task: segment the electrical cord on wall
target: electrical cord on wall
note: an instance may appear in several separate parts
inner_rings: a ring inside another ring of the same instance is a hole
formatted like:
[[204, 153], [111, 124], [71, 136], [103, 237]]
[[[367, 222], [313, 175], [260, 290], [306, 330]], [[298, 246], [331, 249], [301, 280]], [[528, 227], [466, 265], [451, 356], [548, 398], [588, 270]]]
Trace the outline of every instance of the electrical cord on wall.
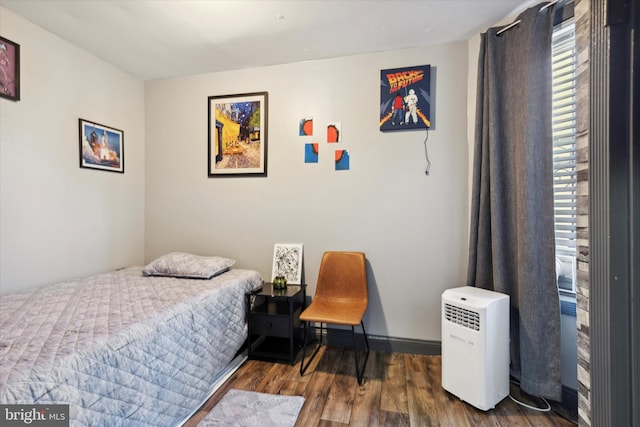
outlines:
[[429, 130], [427, 127], [426, 132], [426, 136], [423, 144], [424, 144], [425, 155], [426, 161], [426, 168], [425, 173], [428, 177], [429, 175], [429, 174], [431, 163], [429, 159], [427, 147], [427, 143], [429, 136]]

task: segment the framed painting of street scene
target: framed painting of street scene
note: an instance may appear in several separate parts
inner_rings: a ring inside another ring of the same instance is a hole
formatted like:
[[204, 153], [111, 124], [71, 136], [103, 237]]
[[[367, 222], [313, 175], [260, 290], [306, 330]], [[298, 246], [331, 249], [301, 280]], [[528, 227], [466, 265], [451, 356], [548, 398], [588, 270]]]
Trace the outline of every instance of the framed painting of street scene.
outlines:
[[243, 94], [216, 96], [209, 96], [208, 101], [208, 177], [233, 177], [244, 176], [267, 177], [267, 152], [268, 92], [257, 92]]

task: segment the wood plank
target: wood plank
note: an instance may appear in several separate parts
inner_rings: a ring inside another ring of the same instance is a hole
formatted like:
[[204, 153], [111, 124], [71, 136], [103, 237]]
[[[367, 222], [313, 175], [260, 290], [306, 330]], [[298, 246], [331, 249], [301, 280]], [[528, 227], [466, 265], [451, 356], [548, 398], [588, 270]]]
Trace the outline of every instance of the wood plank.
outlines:
[[[495, 427], [528, 426], [544, 426], [572, 427], [578, 425], [552, 412], [540, 413], [522, 408], [507, 398], [498, 404], [494, 410], [483, 412], [441, 388], [441, 358], [437, 356], [410, 355], [395, 353], [388, 354], [372, 351], [365, 372], [363, 386], [357, 386], [353, 364], [353, 351], [323, 346], [304, 378], [299, 376], [299, 364], [293, 365], [260, 361], [247, 361], [196, 413], [184, 426], [195, 427], [225, 394], [231, 388], [290, 395], [300, 395], [306, 398], [296, 425], [302, 427], [386, 426], [457, 426], [462, 425]], [[328, 404], [333, 417], [349, 421], [345, 422], [320, 418], [329, 402], [328, 396], [336, 381], [344, 381], [340, 387], [347, 387], [347, 378], [349, 384], [353, 384], [354, 392], [350, 405], [341, 390], [332, 399], [343, 399], [344, 405]], [[388, 410], [383, 405], [388, 407], [402, 410]]]
[[521, 410], [519, 405], [513, 402], [510, 398], [506, 398], [495, 407], [494, 411], [501, 426], [504, 427], [530, 427], [531, 424]]
[[[316, 370], [319, 363], [322, 358], [324, 353], [327, 348], [326, 344], [319, 347], [318, 353], [308, 366], [304, 376], [301, 376], [299, 372], [300, 368], [300, 363], [302, 356], [302, 349], [298, 354], [297, 359], [297, 363], [293, 367], [296, 369], [292, 369], [288, 377], [289, 379], [296, 380], [302, 382], [307, 382], [311, 374]], [[307, 352], [305, 359], [305, 363], [307, 363], [309, 358], [315, 349], [318, 343], [314, 343], [308, 347]]]
[[[519, 408], [526, 417], [533, 427], [566, 427], [572, 425], [571, 421], [564, 418], [553, 411], [553, 406], [549, 403], [540, 398], [532, 396], [521, 390], [518, 385], [511, 383], [510, 386], [510, 393], [513, 398], [525, 405], [528, 405], [534, 408], [540, 408], [542, 410], [537, 410], [520, 405]], [[551, 410], [547, 411], [541, 411], [548, 406], [551, 406]], [[512, 400], [509, 397], [507, 399]]]
[[408, 414], [407, 391], [407, 381], [405, 373], [405, 366], [403, 354], [397, 353], [385, 353], [382, 358], [382, 362], [384, 365], [384, 379], [381, 391], [381, 409], [388, 412], [397, 413]]
[[351, 416], [351, 409], [353, 406], [357, 384], [357, 378], [355, 374], [354, 353], [351, 349], [345, 349], [338, 360], [337, 367], [327, 398], [321, 419], [331, 421], [349, 424]]
[[353, 406], [351, 413], [350, 426], [360, 426], [364, 427], [380, 425], [379, 414], [380, 416], [380, 402], [381, 390], [383, 379], [381, 361], [382, 358], [380, 353], [371, 350], [367, 366], [365, 367], [363, 384], [357, 387]]
[[523, 412], [532, 426], [537, 427], [557, 427], [562, 425], [559, 417], [552, 412], [548, 413], [544, 412], [537, 412], [530, 409], [524, 408]]
[[302, 382], [289, 379], [285, 379], [282, 383], [281, 389], [279, 390], [279, 394], [285, 395], [296, 396], [303, 396], [307, 385], [307, 381]]
[[380, 402], [381, 380], [369, 380], [357, 389], [351, 412], [350, 426], [360, 426], [364, 427], [380, 425], [379, 414], [380, 416]]
[[[370, 354], [369, 359], [366, 365], [363, 375], [364, 381], [368, 379], [377, 380], [382, 383], [385, 378], [385, 359], [386, 353], [371, 350]], [[363, 358], [365, 356], [365, 352], [361, 352]]]
[[427, 371], [425, 356], [414, 354], [403, 354], [405, 368], [407, 372], [419, 372], [426, 373]]
[[469, 421], [472, 426], [487, 427], [499, 427], [500, 425], [494, 410], [490, 410], [485, 412], [465, 402], [461, 401], [465, 412]]
[[566, 416], [561, 413], [566, 411], [560, 411], [562, 412], [558, 413], [554, 411], [554, 419], [556, 423], [557, 426], [562, 427], [570, 427], [575, 426], [578, 424], [577, 423], [567, 418], [566, 417]]
[[409, 414], [410, 426], [439, 426], [438, 410], [435, 404], [428, 378], [426, 364], [422, 356], [418, 355], [406, 354], [404, 356], [406, 372], [405, 370], [407, 386], [407, 398]]
[[385, 411], [381, 410], [379, 420], [380, 426], [389, 427], [401, 427], [405, 426], [408, 427], [410, 424], [409, 416], [408, 413], [401, 413]]
[[297, 426], [318, 426], [320, 422], [320, 418], [325, 406], [330, 387], [333, 381], [337, 364], [343, 350], [332, 347], [327, 347], [324, 352], [321, 359], [316, 368], [310, 375], [303, 395], [305, 402], [298, 417]]
[[[346, 427], [350, 425], [348, 424], [331, 421], [324, 420], [320, 420], [320, 422], [316, 425], [319, 427]], [[296, 423], [296, 427], [304, 427], [300, 425]]]
[[306, 382], [297, 382], [291, 394], [292, 395], [296, 395], [303, 396], [306, 394], [306, 390], [308, 383]]
[[266, 393], [275, 394], [279, 394], [287, 375], [290, 371], [290, 366], [283, 363], [274, 363], [272, 367], [266, 374], [263, 378], [259, 385], [256, 387], [255, 391]]
[[[533, 427], [554, 427], [558, 426], [554, 419], [556, 415], [551, 412], [543, 412], [528, 408], [515, 402], [514, 402], [526, 417]], [[510, 383], [510, 395], [515, 399], [525, 405], [528, 405], [534, 408], [544, 409], [550, 405], [541, 398], [534, 397], [521, 390], [519, 386], [513, 383]], [[513, 400], [508, 396], [506, 400]]]
[[236, 372], [237, 376], [234, 374], [233, 388], [251, 391], [255, 390], [267, 374], [268, 371], [272, 368], [273, 364], [269, 362], [254, 360], [249, 360], [244, 364], [242, 369]]

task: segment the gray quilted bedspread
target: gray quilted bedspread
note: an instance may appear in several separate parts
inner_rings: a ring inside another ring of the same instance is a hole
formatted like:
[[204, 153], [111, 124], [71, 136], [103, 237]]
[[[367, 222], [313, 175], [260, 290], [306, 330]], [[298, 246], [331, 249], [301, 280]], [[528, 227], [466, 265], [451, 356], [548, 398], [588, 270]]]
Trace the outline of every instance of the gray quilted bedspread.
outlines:
[[233, 269], [210, 280], [181, 279], [161, 277], [142, 277], [140, 268], [130, 268], [0, 297], [0, 404], [18, 403], [31, 404], [57, 403], [70, 404], [71, 425], [108, 426], [173, 426], [198, 407], [206, 396], [217, 373], [231, 361], [247, 336], [244, 293], [261, 285], [262, 281], [258, 273], [251, 270]]

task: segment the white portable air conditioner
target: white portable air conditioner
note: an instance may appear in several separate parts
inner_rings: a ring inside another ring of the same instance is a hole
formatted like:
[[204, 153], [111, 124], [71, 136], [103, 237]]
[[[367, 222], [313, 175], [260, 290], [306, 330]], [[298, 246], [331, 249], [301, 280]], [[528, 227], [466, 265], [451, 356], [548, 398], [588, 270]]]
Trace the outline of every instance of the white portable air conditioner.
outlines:
[[484, 411], [491, 409], [509, 394], [509, 295], [469, 286], [447, 289], [442, 295], [442, 385], [444, 389], [466, 402]]

